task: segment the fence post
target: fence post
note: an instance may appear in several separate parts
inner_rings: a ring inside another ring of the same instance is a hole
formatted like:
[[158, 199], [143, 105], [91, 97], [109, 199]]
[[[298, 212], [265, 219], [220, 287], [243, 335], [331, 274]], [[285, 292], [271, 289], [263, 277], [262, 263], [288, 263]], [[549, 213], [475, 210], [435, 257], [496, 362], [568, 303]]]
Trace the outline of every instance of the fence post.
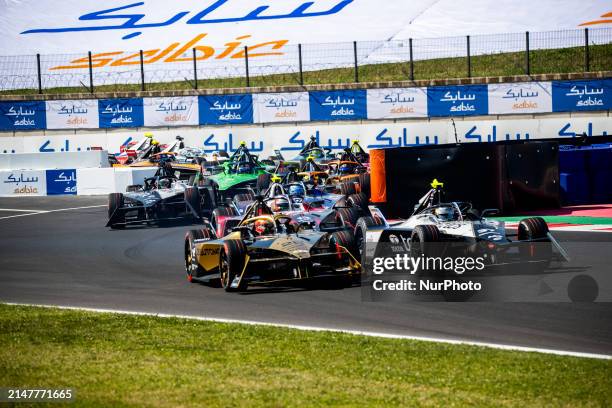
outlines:
[[89, 69], [90, 89], [90, 93], [92, 94], [94, 93], [93, 74], [92, 58], [92, 54], [91, 51], [88, 51], [88, 61]]
[[590, 65], [589, 44], [589, 39], [588, 28], [584, 28], [585, 48], [585, 72], [589, 72], [590, 70]]
[[145, 83], [144, 64], [143, 52], [144, 51], [140, 50], [140, 60], [141, 80], [141, 91], [145, 91]]
[[526, 41], [526, 45], [525, 62], [525, 71], [526, 75], [530, 75], [530, 46], [529, 35], [529, 31], [526, 31], [526, 38], [525, 36]]
[[468, 34], [467, 37], [467, 75], [469, 79], [471, 76], [471, 61], [470, 42], [470, 37]]
[[303, 85], [303, 74], [302, 55], [302, 45], [300, 44], [298, 44], [298, 48], [299, 68], [299, 81], [300, 85]]
[[36, 54], [37, 62], [37, 67], [38, 87], [38, 93], [41, 94], [42, 94], [42, 84], [41, 67], [40, 54]]
[[197, 68], [196, 49], [194, 46], [193, 51], [193, 60], [194, 78], [194, 87], [197, 91], [198, 87], [198, 83]]
[[249, 69], [248, 50], [248, 46], [245, 46], [244, 48], [245, 60], [246, 80], [246, 87], [250, 87], [250, 80]]
[[355, 78], [354, 78], [356, 83], [359, 82], [358, 65], [357, 45], [357, 42], [355, 41], [353, 42], [354, 60], [354, 74]]
[[413, 81], [414, 81], [414, 69], [413, 50], [413, 41], [411, 37], [409, 40], [409, 47], [410, 67], [410, 80]]

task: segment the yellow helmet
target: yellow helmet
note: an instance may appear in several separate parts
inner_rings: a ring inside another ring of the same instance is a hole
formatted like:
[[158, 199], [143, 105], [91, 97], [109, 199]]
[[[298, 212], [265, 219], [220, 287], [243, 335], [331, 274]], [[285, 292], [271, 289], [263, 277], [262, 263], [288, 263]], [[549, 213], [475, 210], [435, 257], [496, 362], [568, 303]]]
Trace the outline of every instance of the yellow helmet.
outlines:
[[241, 147], [246, 147], [246, 141], [241, 141], [240, 144]]
[[156, 140], [152, 140], [151, 143], [153, 145], [157, 145], [160, 143]]
[[154, 135], [150, 132], [145, 132], [144, 136], [148, 138], [152, 138], [153, 136]]
[[353, 145], [359, 144], [359, 140], [355, 139], [352, 141]]
[[281, 177], [277, 176], [279, 175], [274, 174], [271, 178], [271, 181], [277, 183], [279, 183], [281, 181]]
[[306, 160], [309, 162], [313, 162], [315, 160], [314, 156], [308, 156]]

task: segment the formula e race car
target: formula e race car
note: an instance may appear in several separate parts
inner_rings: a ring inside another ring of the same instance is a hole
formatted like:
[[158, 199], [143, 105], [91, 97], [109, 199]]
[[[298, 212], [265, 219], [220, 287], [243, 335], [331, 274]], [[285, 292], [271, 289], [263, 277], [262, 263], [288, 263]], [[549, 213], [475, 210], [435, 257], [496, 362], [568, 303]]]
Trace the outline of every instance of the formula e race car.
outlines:
[[199, 185], [196, 181], [199, 175], [197, 171], [187, 167], [173, 166], [168, 162], [161, 162], [155, 176], [143, 180], [145, 185], [136, 185], [128, 186], [126, 193], [109, 193], [108, 214], [108, 221], [106, 225], [112, 229], [121, 229], [130, 224], [149, 224], [181, 218], [192, 218], [198, 221], [203, 218], [203, 209], [214, 206], [215, 197], [211, 195], [211, 189]]
[[184, 245], [185, 267], [189, 281], [199, 280], [207, 282], [220, 281], [222, 287], [227, 291], [245, 291], [249, 285], [327, 277], [339, 279], [343, 285], [350, 285], [355, 275], [359, 275], [361, 267], [355, 256], [353, 232], [347, 230], [328, 232], [295, 229], [290, 216], [270, 213], [251, 216], [255, 213], [249, 212], [225, 237], [218, 238], [213, 227], [206, 221], [202, 229], [189, 231], [186, 236]]
[[[506, 232], [505, 222], [485, 218], [500, 212], [495, 209], [486, 209], [481, 213], [472, 208], [472, 204], [468, 202], [441, 202], [443, 183], [434, 180], [428, 193], [420, 199], [409, 219], [390, 224], [380, 210], [373, 206], [369, 207], [371, 216], [359, 218], [354, 233], [360, 251], [361, 261], [365, 265], [366, 243], [368, 243], [367, 256], [380, 256], [383, 250], [406, 252], [412, 257], [483, 256], [487, 261], [486, 267], [523, 264], [532, 272], [544, 270], [554, 258], [553, 247], [565, 260], [569, 259], [566, 252], [549, 232], [547, 223], [540, 217], [525, 218], [519, 222], [517, 235]], [[437, 271], [452, 277], [453, 271]]]

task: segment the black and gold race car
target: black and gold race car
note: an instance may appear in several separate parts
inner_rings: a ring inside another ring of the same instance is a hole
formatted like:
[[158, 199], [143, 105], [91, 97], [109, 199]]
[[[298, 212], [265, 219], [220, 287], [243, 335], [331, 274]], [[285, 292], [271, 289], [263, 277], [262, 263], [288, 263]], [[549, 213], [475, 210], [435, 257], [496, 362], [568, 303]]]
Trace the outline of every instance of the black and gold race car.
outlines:
[[360, 272], [361, 266], [356, 257], [357, 251], [352, 231], [346, 230], [331, 232], [316, 231], [304, 226], [296, 226], [289, 216], [270, 212], [252, 216], [249, 212], [231, 232], [222, 238], [217, 238], [214, 228], [206, 221], [200, 230], [192, 230], [186, 234], [184, 246], [185, 267], [189, 281], [219, 282], [226, 291], [245, 291], [249, 285], [327, 277], [338, 283], [349, 285]]

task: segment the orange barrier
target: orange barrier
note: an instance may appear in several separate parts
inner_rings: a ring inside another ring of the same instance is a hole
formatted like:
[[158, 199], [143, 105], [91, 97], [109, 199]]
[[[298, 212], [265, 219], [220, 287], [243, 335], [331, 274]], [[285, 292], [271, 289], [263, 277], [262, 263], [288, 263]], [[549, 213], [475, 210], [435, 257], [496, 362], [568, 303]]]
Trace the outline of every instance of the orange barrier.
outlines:
[[370, 151], [371, 189], [371, 203], [386, 203], [387, 199], [386, 190], [386, 177], [385, 154], [385, 149], [374, 149]]

